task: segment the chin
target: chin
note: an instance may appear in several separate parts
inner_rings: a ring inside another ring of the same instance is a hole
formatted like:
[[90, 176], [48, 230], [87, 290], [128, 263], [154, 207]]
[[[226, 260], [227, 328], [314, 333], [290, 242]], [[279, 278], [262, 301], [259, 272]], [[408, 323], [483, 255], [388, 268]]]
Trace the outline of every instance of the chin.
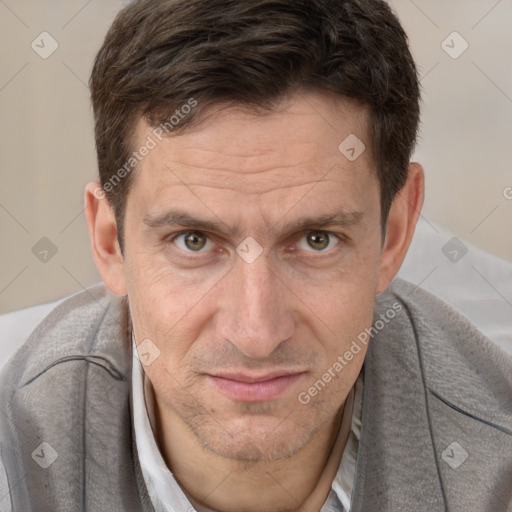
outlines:
[[279, 418], [268, 416], [245, 416], [228, 421], [221, 420], [220, 424], [213, 421], [195, 428], [194, 432], [206, 449], [211, 452], [222, 457], [243, 462], [275, 461], [289, 457], [297, 453], [314, 435], [317, 430], [312, 425], [309, 429], [304, 422], [297, 424], [289, 418]]

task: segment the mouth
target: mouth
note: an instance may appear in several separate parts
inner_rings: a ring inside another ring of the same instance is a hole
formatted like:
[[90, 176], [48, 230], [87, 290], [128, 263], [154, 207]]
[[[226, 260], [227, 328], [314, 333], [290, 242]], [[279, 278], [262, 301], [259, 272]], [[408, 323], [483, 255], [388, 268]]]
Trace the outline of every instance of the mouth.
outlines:
[[277, 398], [282, 395], [307, 374], [303, 371], [280, 371], [257, 375], [240, 372], [218, 374], [214, 375], [209, 374], [206, 376], [217, 390], [227, 397], [235, 401], [244, 402], [260, 402], [269, 401]]

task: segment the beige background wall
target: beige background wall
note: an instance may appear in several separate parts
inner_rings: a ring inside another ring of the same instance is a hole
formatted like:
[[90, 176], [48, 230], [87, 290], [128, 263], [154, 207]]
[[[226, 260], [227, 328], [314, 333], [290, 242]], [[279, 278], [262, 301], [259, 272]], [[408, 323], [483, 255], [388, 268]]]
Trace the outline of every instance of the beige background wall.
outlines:
[[[94, 56], [110, 23], [123, 2], [118, 0], [0, 0], [0, 31], [1, 55], [0, 78], [0, 173], [0, 313], [52, 300], [76, 291], [99, 280], [91, 256], [83, 209], [83, 188], [96, 174], [92, 119], [88, 96], [87, 82]], [[392, 4], [410, 36], [412, 50], [421, 69], [424, 98], [422, 135], [415, 158], [424, 165], [427, 176], [427, 199], [423, 216], [452, 230], [459, 236], [512, 262], [512, 146], [511, 142], [512, 98], [512, 78], [510, 59], [512, 48], [512, 0], [392, 0]], [[53, 43], [47, 36], [37, 37], [45, 31], [59, 44], [57, 50], [45, 60], [30, 47], [33, 40], [39, 53], [49, 52]], [[441, 47], [443, 40], [445, 49], [455, 57], [468, 44], [467, 50], [454, 59]], [[40, 261], [46, 251], [47, 261]]]

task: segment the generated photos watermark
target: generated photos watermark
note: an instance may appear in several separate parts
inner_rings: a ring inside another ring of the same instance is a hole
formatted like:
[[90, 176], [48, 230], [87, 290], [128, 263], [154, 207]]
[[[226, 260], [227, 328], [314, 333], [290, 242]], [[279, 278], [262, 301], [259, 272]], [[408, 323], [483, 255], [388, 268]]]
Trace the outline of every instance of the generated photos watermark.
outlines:
[[352, 342], [349, 348], [345, 351], [343, 355], [339, 355], [334, 363], [325, 371], [321, 377], [314, 382], [312, 386], [298, 394], [298, 400], [301, 404], [306, 405], [326, 387], [333, 379], [337, 378], [339, 373], [345, 368], [354, 357], [357, 354], [362, 350], [362, 346], [366, 346], [371, 338], [384, 329], [386, 325], [390, 323], [403, 308], [402, 303], [396, 302], [391, 307], [387, 309], [385, 313], [381, 313], [379, 317], [370, 328], [366, 328], [361, 332], [357, 336]]
[[167, 121], [160, 124], [152, 130], [152, 135], [148, 135], [145, 141], [117, 171], [102, 186], [95, 189], [94, 196], [99, 200], [105, 198], [106, 194], [111, 192], [137, 165], [145, 157], [163, 140], [164, 136], [170, 134], [180, 123], [185, 117], [191, 113], [198, 103], [192, 96], [188, 102], [182, 105]]

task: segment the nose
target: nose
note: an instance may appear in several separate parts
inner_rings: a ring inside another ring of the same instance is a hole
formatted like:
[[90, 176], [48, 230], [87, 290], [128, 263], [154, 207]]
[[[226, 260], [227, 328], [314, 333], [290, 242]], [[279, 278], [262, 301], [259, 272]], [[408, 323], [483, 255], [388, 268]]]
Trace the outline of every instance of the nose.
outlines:
[[223, 339], [233, 343], [245, 356], [257, 359], [267, 358], [273, 352], [280, 343], [290, 338], [294, 332], [295, 324], [292, 307], [293, 302], [291, 293], [277, 276], [277, 272], [272, 269], [264, 252], [255, 262], [248, 263], [241, 258], [237, 259], [235, 266], [229, 274], [223, 288], [221, 302], [221, 310], [218, 315], [217, 334]]

